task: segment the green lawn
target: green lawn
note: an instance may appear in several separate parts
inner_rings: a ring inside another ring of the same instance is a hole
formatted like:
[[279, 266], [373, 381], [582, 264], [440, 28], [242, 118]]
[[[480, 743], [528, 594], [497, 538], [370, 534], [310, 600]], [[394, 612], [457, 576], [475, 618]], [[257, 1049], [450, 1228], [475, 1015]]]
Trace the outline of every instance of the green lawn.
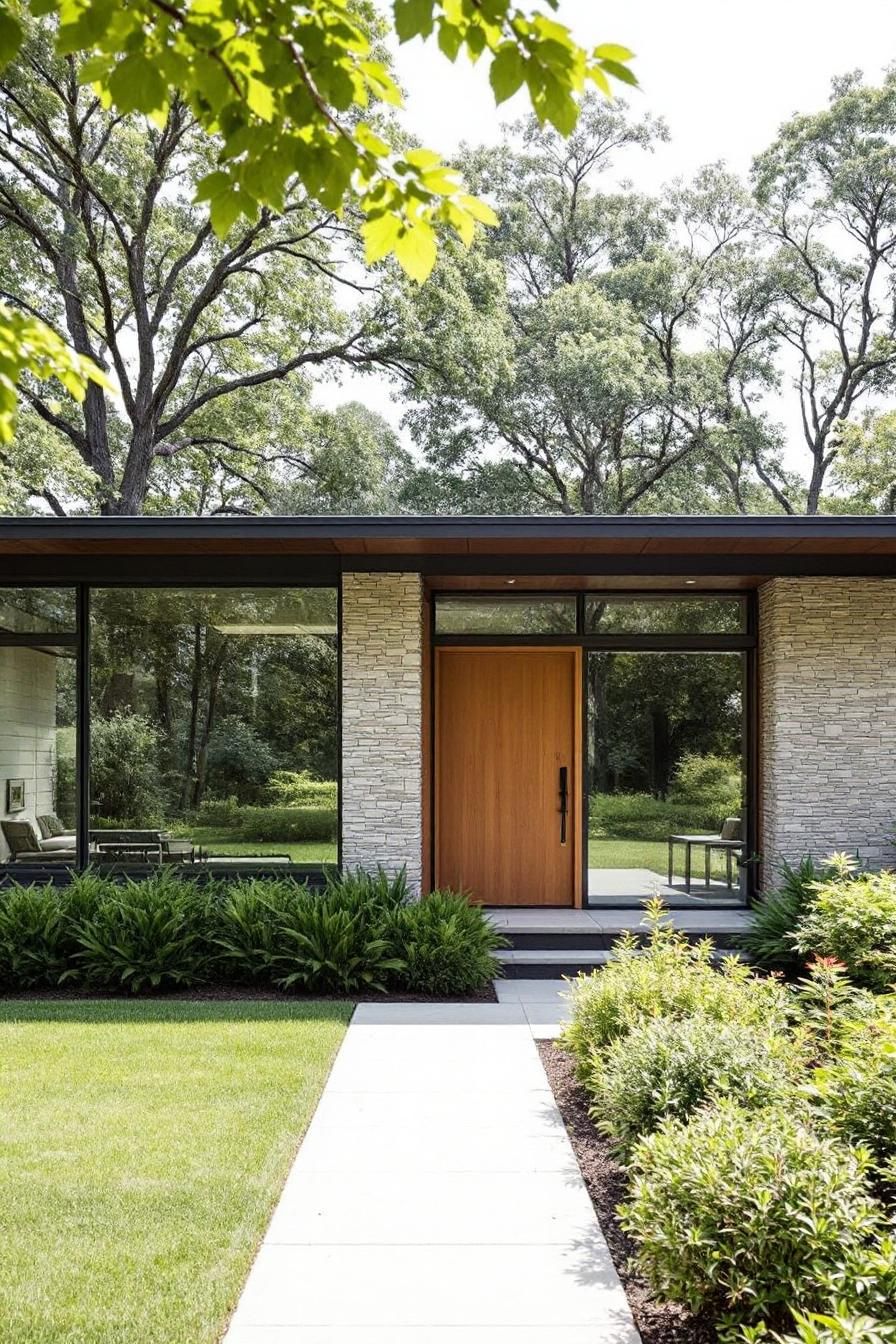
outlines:
[[[665, 877], [668, 873], [668, 847], [666, 841], [602, 839], [588, 841], [588, 867], [593, 868], [647, 868]], [[692, 879], [702, 879], [704, 872], [704, 852], [702, 848], [695, 847], [692, 853]], [[725, 857], [721, 852], [713, 852], [711, 870], [712, 877], [725, 879]], [[675, 875], [684, 877], [684, 849], [682, 845], [675, 845]], [[735, 863], [733, 881], [737, 883], [737, 871]]]
[[200, 846], [212, 856], [237, 855], [253, 856], [269, 854], [289, 856], [293, 863], [337, 863], [337, 846], [335, 842], [318, 841], [300, 842], [256, 842], [227, 840], [228, 833], [227, 829], [191, 827], [185, 832], [196, 845]]
[[316, 1104], [352, 1009], [344, 1004], [0, 1001], [0, 1339], [5, 1344], [210, 1344], [218, 1339], [239, 1292], [296, 1148]]

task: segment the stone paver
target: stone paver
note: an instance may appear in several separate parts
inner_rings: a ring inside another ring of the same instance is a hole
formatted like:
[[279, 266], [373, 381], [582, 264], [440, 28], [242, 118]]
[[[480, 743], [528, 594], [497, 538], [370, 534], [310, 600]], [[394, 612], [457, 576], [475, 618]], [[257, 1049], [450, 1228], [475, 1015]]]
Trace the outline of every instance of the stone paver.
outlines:
[[517, 982], [499, 986], [500, 1003], [476, 1005], [359, 1005], [237, 1307], [224, 1344], [638, 1344], [639, 1339], [535, 1047], [534, 1034], [554, 1034], [564, 1010], [561, 981]]

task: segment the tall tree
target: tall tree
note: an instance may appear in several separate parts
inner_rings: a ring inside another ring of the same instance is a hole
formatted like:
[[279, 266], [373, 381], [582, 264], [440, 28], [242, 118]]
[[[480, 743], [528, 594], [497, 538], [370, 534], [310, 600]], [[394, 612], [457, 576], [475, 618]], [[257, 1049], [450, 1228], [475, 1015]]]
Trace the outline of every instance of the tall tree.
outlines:
[[747, 436], [762, 439], [762, 416], [743, 411], [768, 383], [766, 293], [752, 275], [751, 204], [740, 185], [720, 169], [708, 170], [690, 189], [676, 188], [662, 204], [621, 189], [603, 189], [603, 176], [623, 149], [647, 149], [666, 134], [661, 123], [631, 120], [624, 106], [586, 98], [576, 131], [566, 142], [533, 123], [522, 125], [504, 147], [470, 153], [463, 164], [474, 185], [494, 198], [502, 223], [469, 253], [446, 256], [435, 284], [411, 299], [403, 328], [413, 364], [408, 422], [432, 464], [466, 478], [487, 459], [506, 464], [517, 475], [521, 494], [546, 511], [623, 513], [655, 507], [669, 492], [692, 510], [749, 507]]
[[[82, 403], [56, 401], [48, 384], [29, 385], [25, 395], [36, 422], [67, 442], [93, 476], [102, 513], [140, 513], [158, 466], [181, 452], [219, 450], [220, 469], [236, 478], [254, 474], [252, 456], [241, 458], [241, 442], [224, 431], [250, 418], [257, 427], [263, 410], [275, 416], [270, 399], [248, 406], [259, 390], [334, 362], [359, 368], [390, 359], [396, 347], [373, 296], [363, 293], [347, 273], [355, 244], [348, 227], [297, 191], [277, 214], [263, 208], [254, 222], [232, 227], [225, 242], [216, 238], [203, 209], [191, 203], [195, 186], [216, 152], [183, 103], [173, 102], [161, 126], [112, 114], [82, 84], [75, 61], [54, 56], [48, 32], [37, 32], [0, 82], [0, 297], [48, 321], [61, 338], [108, 370], [121, 395], [91, 383]], [[43, 496], [57, 512], [66, 504], [48, 487]]]
[[880, 87], [865, 86], [858, 72], [834, 82], [829, 108], [815, 114], [797, 116], [784, 125], [774, 143], [755, 160], [754, 181], [766, 236], [773, 245], [777, 293], [775, 328], [795, 367], [795, 385], [808, 468], [804, 490], [795, 492], [766, 479], [780, 506], [788, 512], [817, 513], [845, 424], [872, 397], [890, 394], [896, 384], [896, 310], [893, 299], [896, 280], [896, 72], [889, 73]]

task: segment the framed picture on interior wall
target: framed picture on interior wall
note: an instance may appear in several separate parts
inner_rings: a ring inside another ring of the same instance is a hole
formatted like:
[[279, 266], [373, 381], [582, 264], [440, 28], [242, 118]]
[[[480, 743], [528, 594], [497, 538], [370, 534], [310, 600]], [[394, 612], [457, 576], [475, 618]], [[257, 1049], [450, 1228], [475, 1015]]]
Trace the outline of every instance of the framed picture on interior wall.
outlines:
[[25, 779], [8, 779], [6, 783], [6, 811], [10, 813], [22, 811], [25, 807]]

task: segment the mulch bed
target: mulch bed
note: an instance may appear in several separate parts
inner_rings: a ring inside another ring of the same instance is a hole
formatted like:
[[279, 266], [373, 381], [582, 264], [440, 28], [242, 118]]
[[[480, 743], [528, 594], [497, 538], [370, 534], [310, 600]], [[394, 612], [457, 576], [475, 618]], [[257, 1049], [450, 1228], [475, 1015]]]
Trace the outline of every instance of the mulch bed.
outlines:
[[587, 1095], [576, 1078], [573, 1060], [552, 1041], [538, 1042], [539, 1052], [598, 1220], [629, 1302], [635, 1322], [644, 1344], [716, 1344], [717, 1334], [711, 1323], [694, 1316], [681, 1306], [657, 1301], [646, 1283], [631, 1269], [636, 1247], [620, 1226], [615, 1209], [627, 1196], [624, 1170], [613, 1156], [609, 1143], [596, 1130], [589, 1116]]
[[132, 994], [118, 992], [112, 993], [99, 991], [50, 989], [0, 993], [0, 1002], [38, 1000], [78, 1001], [87, 999], [120, 1000], [131, 1002], [153, 999], [190, 1002], [258, 1000], [288, 1002], [418, 1003], [493, 1003], [499, 1001], [492, 983], [485, 988], [467, 996], [440, 996], [405, 994], [382, 994], [308, 995], [238, 986], [208, 986], [176, 991]]

